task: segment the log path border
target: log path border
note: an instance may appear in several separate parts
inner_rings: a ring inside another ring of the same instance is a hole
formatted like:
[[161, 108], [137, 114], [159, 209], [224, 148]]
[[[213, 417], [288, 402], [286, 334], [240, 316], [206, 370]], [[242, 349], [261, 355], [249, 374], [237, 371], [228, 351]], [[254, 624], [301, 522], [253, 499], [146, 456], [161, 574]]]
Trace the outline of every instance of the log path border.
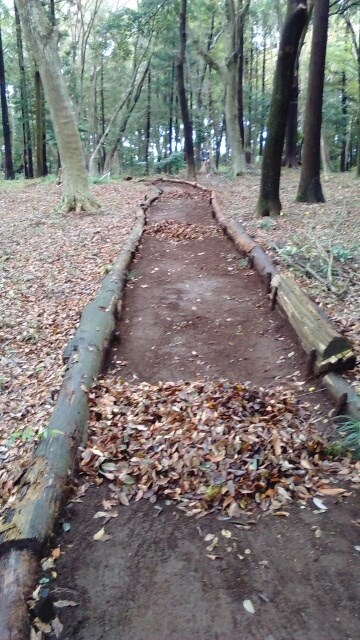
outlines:
[[[0, 525], [0, 640], [28, 640], [31, 631], [28, 610], [26, 603], [37, 583], [40, 558], [53, 531], [59, 514], [70, 491], [76, 469], [78, 448], [87, 440], [88, 401], [87, 392], [101, 371], [115, 328], [116, 318], [121, 315], [122, 297], [126, 282], [128, 267], [141, 238], [146, 221], [146, 212], [162, 193], [158, 186], [159, 181], [187, 185], [208, 193], [214, 217], [226, 235], [231, 239], [238, 250], [245, 253], [264, 284], [266, 293], [272, 300], [271, 307], [280, 306], [283, 314], [292, 325], [287, 308], [282, 304], [278, 289], [278, 274], [274, 264], [263, 248], [258, 245], [241, 224], [226, 217], [219, 206], [215, 192], [198, 183], [174, 178], [159, 178], [150, 182], [157, 192], [143, 202], [136, 211], [136, 223], [127, 241], [114, 262], [110, 273], [103, 279], [98, 294], [84, 309], [78, 329], [64, 351], [63, 356], [67, 369], [58, 399], [48, 425], [49, 436], [38, 444], [29, 466], [20, 481], [18, 497], [14, 506], [5, 517], [5, 523]], [[347, 381], [338, 373], [329, 372], [321, 378], [335, 404], [335, 412], [345, 413], [360, 421], [360, 399]], [[309, 355], [309, 373], [315, 373], [316, 355], [310, 348]], [[316, 313], [320, 314], [308, 297], [309, 303]], [[326, 319], [332, 331], [336, 333], [330, 321]]]

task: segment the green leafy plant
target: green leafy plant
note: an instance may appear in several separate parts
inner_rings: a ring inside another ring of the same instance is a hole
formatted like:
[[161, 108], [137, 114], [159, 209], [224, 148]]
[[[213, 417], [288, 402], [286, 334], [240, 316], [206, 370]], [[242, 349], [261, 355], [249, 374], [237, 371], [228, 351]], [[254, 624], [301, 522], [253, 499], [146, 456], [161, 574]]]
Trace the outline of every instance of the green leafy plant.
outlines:
[[264, 217], [259, 223], [258, 225], [260, 229], [269, 230], [275, 227], [276, 227], [276, 222], [272, 219], [269, 217]]
[[135, 271], [131, 270], [127, 272], [127, 281], [132, 282], [136, 280], [137, 275]]
[[34, 439], [35, 433], [33, 429], [34, 428], [29, 427], [23, 430], [16, 430], [7, 438], [6, 445], [10, 446], [16, 442], [16, 441], [27, 442], [33, 439]]
[[360, 460], [360, 421], [348, 416], [339, 416], [340, 423], [337, 425], [336, 430], [341, 439], [340, 444], [342, 444], [344, 448], [351, 452], [351, 453], [355, 459]]
[[334, 257], [338, 260], [343, 263], [349, 261], [354, 258], [354, 252], [352, 249], [341, 246], [343, 245], [338, 245], [334, 244], [332, 248], [332, 252]]
[[183, 152], [177, 152], [172, 154], [168, 157], [164, 159], [157, 163], [156, 168], [160, 170], [164, 170], [170, 173], [176, 173], [185, 166]]
[[296, 246], [291, 244], [287, 244], [277, 250], [279, 256], [290, 256], [296, 254], [300, 250]]
[[23, 430], [16, 430], [8, 437], [6, 442], [6, 446], [12, 446], [16, 441], [27, 442], [33, 440], [43, 440], [51, 436], [54, 436], [62, 433], [61, 431], [54, 429], [53, 430], [45, 429], [40, 433], [36, 435], [35, 431], [32, 427], [28, 427]]

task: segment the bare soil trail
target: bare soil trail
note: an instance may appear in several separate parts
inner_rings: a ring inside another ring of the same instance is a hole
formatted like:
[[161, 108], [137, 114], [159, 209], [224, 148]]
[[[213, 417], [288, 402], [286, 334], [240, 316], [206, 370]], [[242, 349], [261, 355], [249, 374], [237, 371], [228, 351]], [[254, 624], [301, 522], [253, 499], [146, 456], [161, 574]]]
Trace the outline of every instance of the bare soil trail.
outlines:
[[[58, 576], [53, 585], [53, 599], [75, 601], [79, 606], [61, 609], [62, 640], [357, 640], [360, 636], [360, 557], [359, 498], [353, 495], [339, 503], [334, 497], [327, 499], [328, 511], [291, 506], [289, 517], [249, 514], [230, 520], [214, 513], [200, 519], [190, 518], [173, 506], [142, 501], [120, 509], [117, 517], [107, 521], [106, 532], [110, 537], [105, 543], [93, 539], [101, 521], [93, 518], [109, 497], [106, 484], [88, 489], [82, 497], [68, 505], [64, 518], [72, 527], [58, 539], [62, 553], [56, 565]], [[286, 322], [270, 307], [256, 276], [213, 221], [207, 196], [189, 187], [165, 185], [163, 197], [150, 209], [147, 227], [130, 273], [116, 339], [107, 366], [108, 374], [132, 382], [149, 382], [205, 379], [228, 379], [265, 387], [278, 384], [293, 387], [305, 377], [305, 358]], [[219, 539], [215, 550], [209, 550], [209, 540]], [[326, 410], [323, 398], [313, 412]]]

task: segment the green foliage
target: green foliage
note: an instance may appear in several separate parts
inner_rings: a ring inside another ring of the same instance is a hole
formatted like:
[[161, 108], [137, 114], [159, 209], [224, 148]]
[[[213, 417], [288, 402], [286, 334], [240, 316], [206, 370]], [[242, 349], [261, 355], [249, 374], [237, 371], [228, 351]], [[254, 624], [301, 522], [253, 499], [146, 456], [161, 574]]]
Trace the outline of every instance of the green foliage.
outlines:
[[337, 427], [337, 432], [341, 439], [340, 443], [344, 448], [350, 452], [355, 459], [360, 460], [360, 421], [357, 420], [348, 416], [339, 416], [340, 423]]
[[129, 270], [127, 274], [127, 281], [132, 282], [136, 280], [137, 276], [135, 270]]
[[274, 228], [275, 226], [276, 228], [276, 221], [269, 217], [264, 217], [266, 218], [262, 218], [260, 222], [258, 223], [258, 227], [265, 230], [269, 230]]
[[12, 446], [16, 441], [25, 443], [34, 440], [40, 441], [50, 437], [57, 435], [61, 435], [61, 431], [53, 429], [54, 430], [45, 429], [40, 433], [36, 435], [35, 429], [31, 427], [28, 427], [23, 430], [15, 430], [8, 438], [4, 446]]
[[332, 252], [334, 257], [338, 260], [343, 263], [350, 261], [355, 257], [355, 251], [352, 249], [348, 247], [347, 248], [340, 245], [335, 244], [332, 248]]
[[157, 169], [161, 171], [165, 171], [171, 173], [178, 173], [185, 165], [183, 152], [175, 152], [168, 157], [164, 159], [157, 163]]

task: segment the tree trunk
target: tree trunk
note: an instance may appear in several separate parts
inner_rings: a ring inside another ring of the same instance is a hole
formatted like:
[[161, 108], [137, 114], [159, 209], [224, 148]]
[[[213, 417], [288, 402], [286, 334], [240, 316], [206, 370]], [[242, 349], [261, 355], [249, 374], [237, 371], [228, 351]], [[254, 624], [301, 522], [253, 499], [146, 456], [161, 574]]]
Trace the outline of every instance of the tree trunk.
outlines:
[[298, 118], [298, 106], [299, 84], [299, 73], [298, 64], [297, 64], [291, 89], [291, 93], [287, 118], [286, 128], [285, 151], [283, 165], [289, 168], [297, 168], [298, 166], [297, 148]]
[[32, 144], [30, 126], [29, 105], [27, 83], [26, 79], [24, 55], [20, 20], [17, 9], [15, 4], [14, 8], [15, 12], [15, 22], [17, 46], [20, 80], [20, 89], [23, 137], [23, 152], [24, 178], [34, 178], [33, 167], [33, 161]]
[[2, 42], [1, 25], [0, 26], [0, 92], [1, 102], [2, 122], [5, 153], [5, 179], [14, 179], [15, 175], [12, 158], [11, 139], [11, 135], [9, 121], [7, 97], [4, 60]]
[[240, 25], [238, 37], [239, 37], [238, 58], [238, 79], [237, 94], [238, 116], [240, 135], [243, 150], [245, 146], [244, 117], [243, 79], [244, 75], [244, 24]]
[[196, 175], [194, 153], [192, 135], [192, 125], [190, 117], [186, 95], [185, 84], [184, 69], [186, 46], [186, 22], [187, 0], [180, 0], [179, 29], [179, 33], [180, 43], [177, 66], [177, 75], [179, 100], [183, 123], [185, 146], [184, 144], [185, 157], [188, 169], [188, 178], [195, 179]]
[[347, 82], [346, 73], [344, 70], [341, 75], [341, 100], [342, 122], [342, 137], [341, 142], [340, 165], [340, 172], [344, 172], [348, 170], [348, 165], [347, 152], [348, 148], [347, 141], [347, 103], [348, 99], [347, 94], [347, 87], [346, 89]]
[[283, 150], [287, 117], [298, 47], [302, 32], [306, 24], [307, 16], [306, 4], [299, 0], [288, 0], [288, 10], [282, 33], [276, 67], [271, 101], [267, 127], [267, 135], [262, 166], [260, 192], [257, 207], [257, 216], [280, 215], [281, 205], [279, 194], [282, 154]]
[[151, 133], [151, 70], [149, 67], [148, 74], [148, 89], [147, 102], [146, 125], [146, 130], [145, 151], [145, 174], [149, 176], [149, 153]]
[[46, 134], [44, 130], [44, 97], [40, 74], [38, 70], [36, 70], [34, 79], [35, 89], [35, 105], [36, 127], [36, 177], [42, 177], [47, 175], [46, 156], [44, 153], [44, 146], [46, 148], [46, 142], [44, 145], [44, 140], [46, 141]]
[[171, 80], [170, 94], [169, 113], [169, 118], [168, 141], [168, 152], [171, 156], [173, 149], [172, 145], [173, 143], [173, 128], [174, 106], [174, 94], [175, 72], [175, 62], [174, 57], [172, 61]]
[[49, 108], [61, 159], [63, 174], [63, 194], [61, 207], [63, 211], [98, 209], [99, 205], [90, 193], [85, 162], [78, 130], [76, 124], [69, 94], [63, 77], [58, 50], [58, 34], [48, 18], [40, 0], [15, 0], [24, 34], [39, 70], [46, 98]]
[[247, 116], [247, 126], [245, 132], [245, 160], [246, 164], [251, 164], [252, 146], [253, 134], [252, 136], [253, 121], [252, 123], [253, 109], [253, 98], [254, 76], [254, 48], [252, 42], [252, 36], [250, 40], [251, 41], [249, 53], [248, 72], [248, 93]]
[[245, 162], [240, 120], [243, 121], [243, 93], [242, 88], [243, 72], [243, 36], [246, 16], [249, 10], [250, 0], [246, 0], [245, 6], [241, 0], [236, 11], [234, 0], [225, 0], [225, 7], [227, 38], [227, 47], [225, 69], [221, 72], [224, 80], [225, 90], [225, 108], [226, 130], [227, 143], [231, 151], [231, 158], [233, 173], [234, 176], [239, 176], [243, 174], [245, 170]]
[[232, 167], [234, 177], [243, 175], [245, 170], [244, 154], [241, 141], [238, 116], [237, 89], [237, 65], [235, 61], [229, 61], [227, 65], [226, 74], [225, 114], [226, 126], [226, 135], [229, 148], [230, 146]]
[[312, 42], [310, 59], [309, 76], [304, 126], [304, 135], [300, 181], [296, 201], [315, 203], [324, 201], [320, 178], [322, 105], [323, 101], [323, 93], [328, 24], [329, 8], [329, 0], [316, 0], [314, 5]]
[[265, 105], [265, 92], [266, 70], [266, 54], [267, 50], [266, 41], [266, 34], [264, 30], [262, 49], [262, 65], [261, 96], [261, 117], [259, 139], [259, 155], [261, 156], [263, 155], [264, 143], [265, 119], [266, 108]]

